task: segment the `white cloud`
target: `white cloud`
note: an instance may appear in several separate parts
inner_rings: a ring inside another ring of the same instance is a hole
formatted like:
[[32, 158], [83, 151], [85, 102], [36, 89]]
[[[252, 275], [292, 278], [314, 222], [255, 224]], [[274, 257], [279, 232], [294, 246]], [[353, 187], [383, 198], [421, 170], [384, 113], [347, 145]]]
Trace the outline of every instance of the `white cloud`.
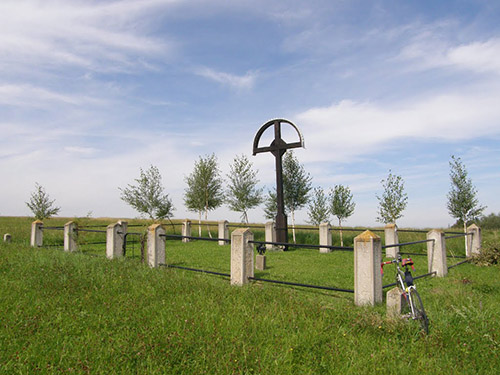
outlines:
[[435, 68], [453, 68], [466, 70], [478, 73], [492, 73], [500, 75], [500, 38], [494, 38], [484, 41], [476, 41], [455, 45], [431, 35], [424, 34], [403, 48], [399, 54], [398, 59], [409, 62], [414, 69], [419, 70], [425, 70]]
[[257, 76], [257, 72], [248, 72], [244, 75], [239, 76], [235, 75], [229, 73], [216, 71], [207, 67], [196, 69], [195, 73], [201, 76], [222, 84], [236, 89], [250, 89], [254, 86]]
[[3, 57], [2, 65], [16, 69], [34, 66], [38, 68], [54, 66], [75, 66], [99, 70], [122, 70], [134, 65], [140, 65], [140, 55], [152, 55], [165, 54], [172, 47], [165, 41], [150, 37], [140, 26], [140, 17], [153, 13], [160, 7], [168, 6], [176, 2], [167, 0], [133, 1], [118, 1], [110, 3], [94, 4], [78, 1], [48, 1], [42, 2], [30, 0], [20, 1], [5, 0], [0, 3], [0, 53]]
[[329, 107], [314, 108], [297, 115], [297, 122], [304, 132], [310, 161], [340, 160], [344, 161], [381, 151], [393, 141], [413, 139], [427, 141], [451, 141], [466, 140], [500, 134], [500, 108], [497, 104], [500, 99], [498, 95], [473, 96], [461, 95], [442, 95], [396, 106], [388, 106], [367, 102], [342, 101]]

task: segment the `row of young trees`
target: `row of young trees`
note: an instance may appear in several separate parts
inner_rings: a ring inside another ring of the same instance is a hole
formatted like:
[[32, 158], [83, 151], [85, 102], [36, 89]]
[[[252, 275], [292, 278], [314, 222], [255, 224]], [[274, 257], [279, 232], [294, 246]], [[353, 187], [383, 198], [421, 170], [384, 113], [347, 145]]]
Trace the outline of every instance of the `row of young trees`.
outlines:
[[[215, 154], [207, 156], [198, 159], [191, 174], [184, 179], [187, 185], [184, 195], [184, 202], [188, 210], [198, 213], [200, 224], [203, 215], [208, 220], [208, 212], [217, 208], [226, 203], [231, 210], [241, 213], [242, 222], [248, 223], [248, 211], [264, 202], [264, 211], [266, 219], [274, 219], [276, 215], [276, 192], [270, 189], [264, 197], [264, 188], [258, 188], [257, 171], [253, 170], [253, 165], [245, 155], [236, 156], [230, 167], [226, 190], [224, 184]], [[322, 187], [312, 188], [312, 178], [290, 150], [283, 158], [283, 176], [285, 209], [291, 217], [294, 242], [295, 240], [295, 213], [308, 204], [309, 223], [314, 225], [330, 221], [330, 214], [337, 218], [340, 230], [344, 221], [353, 214], [355, 207], [352, 194], [348, 186], [337, 185], [326, 194]], [[174, 210], [172, 201], [164, 189], [161, 180], [161, 175], [157, 167], [151, 166], [147, 171], [140, 169], [140, 177], [135, 179], [135, 183], [119, 189], [123, 200], [143, 215], [155, 220], [170, 219]], [[451, 188], [447, 196], [447, 211], [462, 224], [465, 232], [468, 223], [479, 218], [486, 207], [479, 204], [477, 192], [461, 159], [452, 155], [450, 163]], [[404, 182], [401, 176], [395, 175], [390, 170], [387, 179], [382, 180], [383, 194], [376, 196], [379, 202], [377, 221], [384, 223], [394, 223], [403, 216], [403, 212], [407, 205], [408, 197], [404, 190]], [[57, 215], [60, 209], [48, 195], [42, 186], [37, 183], [35, 192], [31, 194], [30, 201], [26, 203], [37, 219], [42, 219]], [[201, 235], [201, 224], [199, 230]]]

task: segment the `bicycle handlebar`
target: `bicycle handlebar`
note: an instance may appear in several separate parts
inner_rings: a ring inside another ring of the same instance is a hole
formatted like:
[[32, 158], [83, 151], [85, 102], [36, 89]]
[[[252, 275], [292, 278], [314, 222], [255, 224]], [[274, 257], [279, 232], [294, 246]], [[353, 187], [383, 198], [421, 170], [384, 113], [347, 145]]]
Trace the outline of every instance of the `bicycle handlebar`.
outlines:
[[406, 258], [402, 259], [399, 257], [397, 258], [389, 261], [383, 262], [381, 264], [381, 273], [383, 276], [383, 269], [384, 265], [391, 264], [393, 263], [396, 264], [401, 262], [403, 266], [408, 267], [406, 266], [411, 266], [413, 271], [414, 269], [413, 263], [414, 265], [414, 263], [412, 259], [410, 258]]

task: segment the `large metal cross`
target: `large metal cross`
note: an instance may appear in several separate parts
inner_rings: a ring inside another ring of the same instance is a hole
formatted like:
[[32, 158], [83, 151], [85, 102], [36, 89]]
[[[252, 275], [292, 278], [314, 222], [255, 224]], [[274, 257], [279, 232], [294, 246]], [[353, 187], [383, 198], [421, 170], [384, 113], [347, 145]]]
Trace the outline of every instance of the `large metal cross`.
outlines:
[[[287, 149], [302, 147], [304, 147], [304, 141], [300, 130], [290, 121], [283, 119], [274, 119], [263, 125], [256, 134], [253, 145], [253, 155], [264, 152], [270, 152], [275, 156], [276, 164], [276, 184], [277, 206], [277, 214], [275, 222], [276, 228], [276, 242], [288, 243], [288, 232], [287, 219], [284, 208], [283, 178], [282, 163], [282, 157]], [[281, 136], [281, 124], [287, 124], [293, 127], [297, 133], [299, 138], [299, 142], [286, 143]], [[274, 139], [268, 147], [259, 147], [259, 142], [263, 133], [271, 126], [274, 126]]]

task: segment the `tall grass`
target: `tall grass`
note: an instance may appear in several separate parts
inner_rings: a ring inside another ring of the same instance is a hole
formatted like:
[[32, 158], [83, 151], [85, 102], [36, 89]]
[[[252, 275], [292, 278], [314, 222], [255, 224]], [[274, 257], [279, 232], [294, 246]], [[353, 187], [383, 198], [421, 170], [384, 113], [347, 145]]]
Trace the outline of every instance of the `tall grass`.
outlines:
[[[62, 373], [97, 374], [129, 373], [146, 374], [183, 373], [230, 374], [280, 374], [467, 373], [496, 374], [500, 361], [495, 354], [500, 348], [500, 323], [498, 318], [500, 290], [499, 266], [479, 267], [467, 264], [452, 269], [446, 278], [429, 278], [418, 280], [418, 286], [431, 321], [431, 332], [426, 337], [408, 322], [386, 319], [384, 305], [368, 308], [354, 307], [352, 294], [281, 286], [257, 282], [242, 288], [230, 286], [227, 278], [168, 268], [151, 269], [140, 263], [139, 256], [110, 261], [101, 256], [89, 256], [84, 252], [68, 254], [57, 248], [31, 249], [20, 235], [29, 236], [29, 231], [15, 230], [19, 220], [0, 218], [0, 234], [8, 230], [16, 240], [10, 244], [0, 243], [0, 374]], [[296, 249], [288, 252], [267, 252], [269, 269], [255, 274], [263, 277], [349, 287], [352, 283], [352, 254], [345, 252], [321, 254], [316, 250]], [[228, 272], [229, 247], [200, 241], [185, 244], [168, 239], [166, 251], [167, 263]], [[96, 244], [94, 254], [104, 255], [104, 247]], [[384, 280], [391, 281], [390, 271], [385, 273]]]

